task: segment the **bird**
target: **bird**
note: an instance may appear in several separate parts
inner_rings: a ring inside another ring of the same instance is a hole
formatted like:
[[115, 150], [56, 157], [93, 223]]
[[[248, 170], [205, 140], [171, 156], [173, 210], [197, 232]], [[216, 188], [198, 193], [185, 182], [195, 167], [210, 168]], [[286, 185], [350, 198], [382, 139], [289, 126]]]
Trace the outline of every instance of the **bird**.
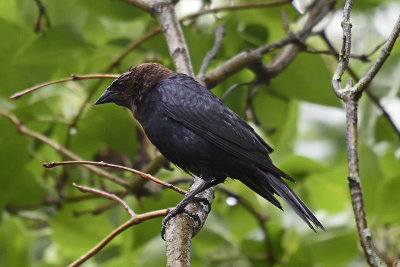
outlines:
[[144, 63], [130, 69], [114, 80], [98, 99], [95, 104], [113, 103], [130, 109], [134, 117], [141, 125], [150, 141], [160, 152], [165, 158], [184, 171], [190, 174], [201, 178], [201, 183], [197, 188], [188, 191], [180, 203], [166, 215], [162, 223], [161, 235], [163, 239], [167, 222], [178, 213], [189, 213], [184, 209], [188, 203], [196, 199], [197, 194], [211, 187], [224, 182], [227, 177], [238, 180], [278, 208], [283, 210], [282, 206], [276, 196], [280, 196], [315, 233], [317, 227], [325, 231], [323, 226], [300, 198], [289, 186], [284, 180], [294, 182], [293, 178], [274, 165], [269, 155], [273, 150], [255, 131], [249, 124], [227, 106], [219, 98], [193, 78], [185, 74], [175, 72], [158, 63]]

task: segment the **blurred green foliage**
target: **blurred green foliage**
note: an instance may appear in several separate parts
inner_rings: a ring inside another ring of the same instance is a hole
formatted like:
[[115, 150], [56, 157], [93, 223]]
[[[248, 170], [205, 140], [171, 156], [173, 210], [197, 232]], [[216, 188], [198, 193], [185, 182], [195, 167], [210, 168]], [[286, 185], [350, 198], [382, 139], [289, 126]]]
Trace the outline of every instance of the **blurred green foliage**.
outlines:
[[[242, 196], [260, 213], [269, 216], [266, 224], [267, 242], [257, 218], [241, 205], [227, 205], [225, 193], [217, 190], [212, 212], [200, 233], [192, 240], [192, 266], [363, 266], [365, 262], [360, 249], [348, 191], [344, 117], [343, 108], [331, 89], [330, 81], [336, 62], [331, 55], [298, 53], [292, 64], [269, 84], [260, 87], [253, 100], [255, 116], [260, 123], [254, 127], [277, 151], [271, 155], [280, 167], [297, 179], [293, 187], [322, 221], [328, 231], [315, 234], [304, 225], [286, 205], [284, 214], [239, 183], [229, 180], [225, 185]], [[69, 123], [77, 114], [82, 103], [97, 81], [93, 80], [62, 83], [43, 88], [17, 100], [10, 100], [9, 95], [43, 82], [67, 77], [71, 74], [101, 73], [122, 52], [126, 45], [139, 38], [157, 24], [147, 13], [121, 1], [97, 0], [43, 1], [51, 26], [42, 19], [39, 33], [33, 32], [38, 15], [38, 8], [33, 0], [0, 1], [0, 74], [0, 109], [13, 113], [28, 127], [61, 144], [65, 143]], [[110, 202], [106, 199], [96, 198], [79, 201], [68, 201], [67, 197], [78, 197], [83, 194], [70, 185], [75, 182], [98, 188], [121, 189], [78, 166], [45, 170], [41, 163], [61, 160], [62, 156], [42, 142], [21, 134], [7, 118], [0, 116], [0, 266], [64, 266], [75, 260], [129, 218], [123, 208], [117, 205], [100, 214], [75, 216], [73, 212], [92, 209]], [[369, 223], [378, 248], [387, 251], [390, 257], [399, 257], [400, 251], [395, 236], [400, 237], [400, 176], [399, 137], [388, 122], [364, 95], [360, 105], [360, 166]], [[183, 25], [195, 70], [199, 69], [204, 56], [213, 44], [213, 28], [220, 23], [225, 23], [226, 33], [220, 53], [210, 66], [211, 70], [241, 51], [280, 39], [285, 35], [280, 11], [285, 10], [290, 25], [295, 28], [300, 16], [290, 4], [280, 7], [221, 12]], [[143, 166], [138, 159], [155, 157], [153, 147], [144, 147], [138, 125], [127, 111], [114, 105], [94, 107], [89, 103], [70, 138], [69, 149], [87, 160], [114, 160], [120, 164], [137, 167]], [[160, 237], [161, 217], [132, 227], [119, 235], [84, 266], [165, 266], [164, 244]], [[173, 68], [162, 34], [158, 34], [142, 43], [117, 65], [112, 73], [121, 73], [130, 67], [146, 61], [157, 61]], [[175, 192], [164, 190], [139, 200], [131, 196], [125, 199], [137, 213], [174, 206], [182, 197]], [[388, 64], [370, 90], [383, 98], [389, 91], [392, 99], [398, 99], [399, 94], [389, 81], [399, 73], [399, 46], [397, 45]], [[370, 29], [374, 13], [385, 8], [378, 0], [355, 4], [354, 13], [369, 22], [362, 26], [353, 21], [362, 30]], [[317, 113], [329, 108], [338, 111], [341, 123], [332, 123], [333, 118], [327, 115], [323, 121], [302, 120], [316, 115], [302, 112], [302, 107], [309, 103], [318, 104]], [[248, 87], [239, 87], [224, 102], [244, 117]], [[214, 88], [214, 92], [220, 96], [234, 83], [249, 82], [254, 77], [251, 71], [243, 70]], [[162, 170], [155, 175], [161, 179], [187, 177], [180, 170]], [[372, 48], [385, 39], [373, 30], [367, 31], [374, 36], [365, 47]], [[361, 76], [370, 64], [354, 61], [354, 70]], [[313, 50], [327, 50], [322, 42], [313, 40], [306, 44]], [[301, 142], [321, 155], [316, 157], [298, 148]], [[99, 95], [111, 80], [104, 80], [91, 102]], [[311, 146], [310, 141], [322, 140], [332, 146]], [[61, 193], [54, 188], [67, 176], [66, 184]], [[273, 51], [263, 59], [267, 63], [278, 51]], [[341, 43], [341, 37], [337, 34], [333, 43]], [[132, 176], [115, 171], [118, 175], [128, 178]]]

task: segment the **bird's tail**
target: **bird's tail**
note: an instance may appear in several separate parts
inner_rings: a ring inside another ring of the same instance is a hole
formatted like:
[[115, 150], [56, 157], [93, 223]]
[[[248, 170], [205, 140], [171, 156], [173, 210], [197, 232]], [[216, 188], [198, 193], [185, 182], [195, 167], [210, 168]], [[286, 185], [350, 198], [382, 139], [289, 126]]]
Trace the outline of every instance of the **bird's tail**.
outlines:
[[315, 229], [311, 223], [312, 223], [318, 228], [320, 228], [325, 231], [323, 226], [300, 198], [286, 183], [282, 178], [269, 173], [258, 170], [258, 174], [256, 179], [246, 178], [240, 180], [254, 191], [267, 200], [279, 208], [282, 209], [282, 208], [279, 202], [274, 196], [274, 193], [278, 195], [286, 201], [289, 205], [308, 226], [315, 232]]

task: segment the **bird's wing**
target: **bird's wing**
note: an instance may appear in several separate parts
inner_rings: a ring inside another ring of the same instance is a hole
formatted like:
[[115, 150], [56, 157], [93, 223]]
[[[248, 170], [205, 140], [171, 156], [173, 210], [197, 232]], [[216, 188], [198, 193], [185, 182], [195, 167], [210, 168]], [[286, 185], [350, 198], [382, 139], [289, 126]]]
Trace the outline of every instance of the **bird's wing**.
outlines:
[[159, 84], [159, 88], [162, 92], [162, 101], [168, 116], [186, 127], [223, 150], [240, 158], [252, 161], [262, 168], [272, 173], [294, 181], [291, 177], [273, 165], [268, 155], [274, 150], [254, 131], [255, 130], [229, 108], [218, 98], [204, 87], [191, 78], [185, 75], [176, 75], [165, 80]]

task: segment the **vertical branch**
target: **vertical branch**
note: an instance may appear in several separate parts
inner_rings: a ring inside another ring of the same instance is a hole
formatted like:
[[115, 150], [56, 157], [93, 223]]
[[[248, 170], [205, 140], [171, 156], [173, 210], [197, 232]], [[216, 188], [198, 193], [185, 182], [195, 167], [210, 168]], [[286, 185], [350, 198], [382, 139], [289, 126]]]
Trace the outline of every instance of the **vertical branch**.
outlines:
[[359, 168], [358, 141], [357, 131], [358, 109], [358, 101], [362, 93], [370, 83], [382, 66], [386, 59], [389, 55], [400, 32], [400, 16], [395, 25], [390, 36], [376, 61], [364, 77], [359, 80], [357, 84], [353, 86], [353, 81], [349, 79], [344, 89], [341, 88], [341, 80], [344, 73], [348, 67], [351, 49], [351, 33], [350, 12], [353, 4], [353, 0], [346, 0], [343, 15], [342, 27], [343, 29], [343, 41], [341, 53], [339, 60], [338, 66], [332, 78], [332, 86], [336, 95], [345, 102], [346, 108], [347, 134], [346, 143], [347, 141], [348, 165], [348, 177], [349, 187], [356, 224], [361, 245], [367, 261], [370, 266], [387, 266], [384, 262], [378, 255], [373, 243], [372, 236], [367, 221]]
[[175, 65], [177, 72], [181, 72], [194, 77], [193, 69], [189, 52], [183, 33], [180, 23], [176, 16], [174, 9], [174, 5], [171, 1], [159, 0], [154, 4], [153, 9], [153, 16], [157, 19], [160, 24], [165, 38], [167, 43], [170, 55]]
[[214, 29], [215, 39], [214, 44], [210, 51], [208, 51], [201, 65], [198, 75], [198, 77], [200, 77], [204, 76], [211, 62], [216, 56], [221, 47], [223, 38], [225, 35], [225, 28], [224, 24], [220, 24], [219, 26]]
[[340, 91], [341, 85], [341, 80], [344, 73], [348, 66], [351, 52], [351, 31], [352, 25], [350, 21], [350, 14], [353, 3], [353, 0], [347, 0], [344, 7], [343, 16], [343, 20], [341, 24], [343, 31], [343, 39], [341, 53], [339, 57], [339, 63], [335, 72], [333, 76], [332, 83], [333, 88], [336, 95], [343, 100], [343, 96]]
[[355, 219], [360, 241], [362, 247], [367, 260], [370, 266], [385, 266], [384, 262], [379, 257], [374, 246], [371, 232], [368, 226], [365, 209], [363, 193], [359, 171], [358, 138], [357, 130], [358, 114], [358, 98], [356, 94], [350, 94], [345, 98], [346, 110], [347, 132], [346, 142], [347, 140], [348, 162], [348, 179], [349, 187]]

